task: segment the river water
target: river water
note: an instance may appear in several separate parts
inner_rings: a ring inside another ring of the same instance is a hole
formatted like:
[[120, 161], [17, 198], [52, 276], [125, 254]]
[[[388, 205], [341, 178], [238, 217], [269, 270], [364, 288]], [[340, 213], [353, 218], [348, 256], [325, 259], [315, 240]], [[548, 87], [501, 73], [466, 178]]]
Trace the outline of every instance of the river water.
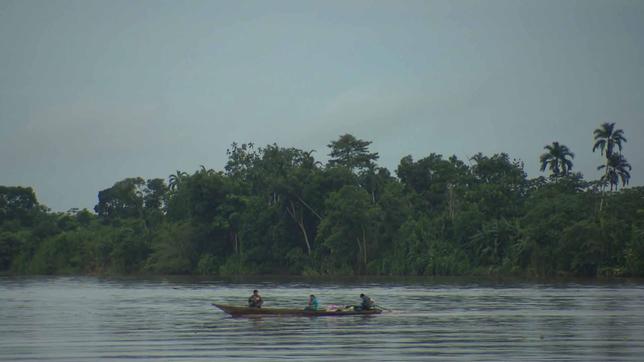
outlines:
[[[0, 361], [34, 360], [84, 361], [99, 360], [149, 360], [172, 361], [218, 360], [281, 361], [343, 361], [480, 360], [499, 361], [522, 360], [573, 360], [577, 361], [644, 360], [644, 282], [628, 281], [607, 283], [570, 281], [548, 282], [489, 281], [454, 279], [364, 279], [351, 281], [255, 280], [117, 279], [86, 277], [0, 277]], [[309, 293], [317, 294], [321, 304], [356, 304], [362, 291], [392, 311], [374, 316], [314, 317], [268, 317], [232, 318], [212, 306], [212, 302], [243, 304], [253, 289], [259, 289], [265, 300], [265, 306], [284, 307], [302, 307]]]

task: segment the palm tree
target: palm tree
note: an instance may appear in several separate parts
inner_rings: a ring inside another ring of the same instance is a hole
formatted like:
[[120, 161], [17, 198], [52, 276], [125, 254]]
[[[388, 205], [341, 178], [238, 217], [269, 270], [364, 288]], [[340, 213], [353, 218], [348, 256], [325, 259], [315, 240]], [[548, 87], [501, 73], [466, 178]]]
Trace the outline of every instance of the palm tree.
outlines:
[[169, 189], [173, 191], [177, 189], [182, 182], [184, 180], [188, 177], [188, 173], [177, 170], [176, 173], [169, 176]]
[[598, 129], [594, 130], [594, 136], [595, 142], [593, 148], [593, 153], [598, 147], [602, 156], [605, 153], [607, 160], [614, 152], [614, 147], [617, 146], [621, 154], [622, 142], [626, 143], [627, 141], [623, 134], [623, 130], [614, 128], [615, 124], [606, 122], [601, 125]]
[[631, 166], [624, 157], [620, 154], [612, 154], [608, 159], [606, 165], [598, 166], [597, 170], [606, 169], [605, 174], [600, 180], [606, 183], [610, 184], [610, 190], [617, 189], [621, 178], [622, 188], [629, 183]]
[[543, 148], [548, 150], [540, 156], [541, 168], [539, 169], [543, 172], [548, 167], [552, 172], [552, 174], [555, 178], [567, 175], [573, 166], [572, 160], [575, 154], [571, 152], [568, 147], [558, 142], [553, 142], [552, 145], [547, 145]]
[[[593, 153], [597, 148], [606, 158], [605, 164], [596, 168], [599, 170], [604, 169], [605, 173], [600, 180], [604, 188], [607, 183], [611, 185], [611, 191], [616, 188], [621, 176], [623, 185], [627, 184], [631, 174], [628, 171], [632, 168], [621, 155], [622, 147], [622, 142], [626, 143], [627, 141], [623, 134], [623, 130], [619, 129], [615, 129], [615, 123], [604, 122], [598, 129], [594, 130], [594, 136], [595, 142], [593, 146]], [[603, 207], [604, 197], [602, 195], [599, 209], [600, 213]], [[620, 154], [614, 153], [616, 145]]]

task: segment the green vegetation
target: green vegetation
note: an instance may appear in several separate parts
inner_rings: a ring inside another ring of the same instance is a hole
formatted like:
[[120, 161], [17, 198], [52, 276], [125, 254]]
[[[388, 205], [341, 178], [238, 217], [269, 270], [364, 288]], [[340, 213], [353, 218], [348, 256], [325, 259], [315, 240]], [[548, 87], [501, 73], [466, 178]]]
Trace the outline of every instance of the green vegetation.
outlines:
[[466, 161], [433, 153], [416, 161], [410, 155], [402, 158], [393, 176], [390, 171], [377, 165], [379, 155], [369, 151], [370, 143], [345, 134], [329, 144], [330, 158], [325, 165], [315, 160], [313, 152], [274, 145], [232, 144], [223, 172], [202, 168], [191, 174], [179, 171], [165, 179], [127, 178], [98, 193], [98, 202], [93, 211], [52, 212], [38, 203], [32, 188], [0, 186], [0, 271], [5, 273], [64, 274], [145, 273], [223, 275], [262, 274], [329, 275], [456, 275], [489, 274], [542, 276], [565, 275], [588, 276], [644, 276], [644, 187], [622, 188], [628, 184], [631, 167], [622, 154], [623, 132], [607, 122], [595, 131], [595, 146], [605, 158], [597, 168], [605, 172], [599, 181], [585, 181], [581, 174], [572, 172], [574, 155], [566, 146], [554, 141], [540, 158], [541, 171], [550, 170], [550, 176], [528, 179], [521, 163], [504, 153], [492, 155], [478, 154]]

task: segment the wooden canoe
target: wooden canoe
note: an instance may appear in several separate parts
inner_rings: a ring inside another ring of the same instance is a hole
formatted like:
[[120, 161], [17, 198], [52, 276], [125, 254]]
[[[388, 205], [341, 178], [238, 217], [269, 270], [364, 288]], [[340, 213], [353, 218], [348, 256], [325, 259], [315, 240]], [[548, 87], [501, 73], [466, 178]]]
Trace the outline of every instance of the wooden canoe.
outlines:
[[213, 303], [214, 306], [229, 314], [234, 317], [245, 316], [326, 316], [338, 316], [361, 315], [370, 315], [383, 313], [381, 309], [359, 310], [353, 310], [353, 308], [340, 309], [336, 310], [327, 310], [323, 309], [317, 310], [308, 310], [292, 308], [256, 308], [244, 307], [220, 304]]

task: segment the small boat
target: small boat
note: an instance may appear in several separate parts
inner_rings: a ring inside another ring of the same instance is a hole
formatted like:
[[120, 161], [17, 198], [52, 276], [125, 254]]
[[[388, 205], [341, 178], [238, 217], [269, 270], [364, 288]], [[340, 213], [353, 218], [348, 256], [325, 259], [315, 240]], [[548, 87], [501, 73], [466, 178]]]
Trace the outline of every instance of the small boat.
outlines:
[[370, 315], [383, 313], [381, 309], [356, 310], [352, 307], [335, 309], [329, 309], [309, 310], [293, 308], [256, 308], [227, 305], [213, 303], [211, 304], [234, 317], [247, 316], [329, 316], [338, 316], [361, 315]]

